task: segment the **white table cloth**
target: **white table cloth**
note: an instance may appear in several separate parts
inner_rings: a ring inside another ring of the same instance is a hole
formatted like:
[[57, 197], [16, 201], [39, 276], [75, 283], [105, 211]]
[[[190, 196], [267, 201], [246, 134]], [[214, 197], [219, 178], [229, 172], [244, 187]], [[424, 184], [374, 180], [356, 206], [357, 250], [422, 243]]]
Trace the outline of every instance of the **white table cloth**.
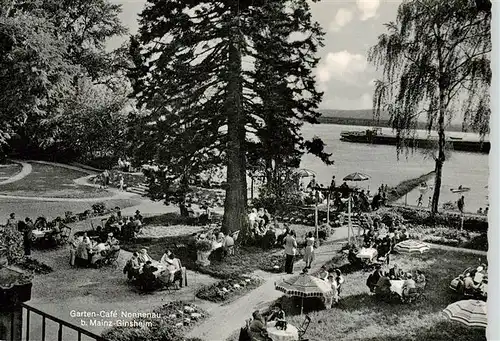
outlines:
[[404, 280], [391, 280], [391, 286], [390, 290], [402, 296], [402, 295]]
[[38, 239], [41, 238], [43, 238], [46, 234], [50, 232], [51, 231], [45, 230], [33, 230], [32, 232], [34, 237]]
[[269, 337], [274, 341], [295, 341], [299, 340], [298, 331], [298, 329], [294, 326], [288, 323], [287, 325], [287, 329], [285, 330], [280, 330], [276, 328], [275, 327], [275, 321], [267, 323], [267, 332]]
[[362, 248], [359, 252], [356, 257], [362, 259], [373, 259], [377, 254], [377, 250], [373, 248]]

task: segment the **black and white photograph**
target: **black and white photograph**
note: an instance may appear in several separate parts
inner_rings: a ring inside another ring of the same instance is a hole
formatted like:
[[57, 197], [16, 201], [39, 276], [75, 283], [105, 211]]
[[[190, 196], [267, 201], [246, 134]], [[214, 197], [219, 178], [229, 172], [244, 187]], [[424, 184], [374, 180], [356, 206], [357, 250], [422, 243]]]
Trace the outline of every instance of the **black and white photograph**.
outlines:
[[0, 0], [0, 341], [398, 341], [402, 340], [467, 341], [500, 340], [500, 331], [495, 324], [499, 290], [498, 249], [498, 126], [498, 27], [500, 3], [493, 0]]

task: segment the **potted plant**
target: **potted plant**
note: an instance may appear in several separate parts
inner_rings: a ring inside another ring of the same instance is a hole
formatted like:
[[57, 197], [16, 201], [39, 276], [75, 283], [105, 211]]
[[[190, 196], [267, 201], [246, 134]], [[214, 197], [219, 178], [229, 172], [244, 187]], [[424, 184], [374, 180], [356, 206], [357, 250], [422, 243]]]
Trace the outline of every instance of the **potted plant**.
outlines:
[[203, 239], [196, 241], [195, 247], [196, 245], [197, 255], [197, 263], [202, 266], [206, 266], [210, 265], [210, 262], [208, 258], [212, 250], [212, 244], [209, 240]]

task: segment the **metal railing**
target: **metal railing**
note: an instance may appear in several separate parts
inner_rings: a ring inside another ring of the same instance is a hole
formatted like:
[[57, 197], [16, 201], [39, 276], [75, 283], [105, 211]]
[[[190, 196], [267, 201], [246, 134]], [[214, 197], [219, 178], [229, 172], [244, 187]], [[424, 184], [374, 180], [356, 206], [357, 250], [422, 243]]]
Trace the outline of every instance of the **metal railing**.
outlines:
[[[25, 303], [21, 303], [22, 308], [26, 310], [26, 314], [25, 327], [25, 334], [22, 339], [22, 341], [55, 341], [52, 337], [48, 339], [46, 338], [47, 330], [47, 320], [52, 321], [59, 325], [57, 333], [57, 341], [61, 341], [65, 340], [70, 341], [76, 341], [73, 336], [71, 339], [65, 339], [63, 336], [63, 327], [70, 330], [76, 332], [77, 336], [77, 341], [82, 341], [82, 334], [89, 338], [98, 341], [106, 341], [105, 339], [98, 335], [88, 331], [76, 325], [62, 320], [56, 317], [30, 306]], [[42, 317], [41, 335], [37, 336], [36, 340], [30, 338], [30, 318], [33, 313]], [[14, 334], [12, 333], [12, 341], [19, 341], [14, 339]]]

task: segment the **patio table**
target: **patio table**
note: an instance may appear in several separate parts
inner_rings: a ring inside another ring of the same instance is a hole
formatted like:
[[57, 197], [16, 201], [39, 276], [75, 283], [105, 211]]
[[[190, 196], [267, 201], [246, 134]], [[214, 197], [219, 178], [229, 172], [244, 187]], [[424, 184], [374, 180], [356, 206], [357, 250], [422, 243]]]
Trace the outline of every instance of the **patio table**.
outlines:
[[362, 248], [355, 257], [362, 259], [367, 259], [369, 260], [375, 258], [377, 255], [377, 250], [373, 248]]
[[272, 320], [272, 322], [267, 323], [267, 332], [269, 337], [274, 341], [294, 341], [299, 340], [299, 338], [298, 331], [296, 327], [288, 323], [287, 325], [287, 329], [285, 330], [281, 330], [276, 328], [275, 326], [276, 322]]
[[391, 288], [390, 289], [391, 291], [396, 293], [401, 296], [403, 296], [402, 295], [404, 280], [390, 280], [391, 284]]
[[34, 237], [37, 239], [39, 239], [44, 238], [49, 232], [50, 234], [50, 230], [42, 230], [34, 229], [32, 232]]

